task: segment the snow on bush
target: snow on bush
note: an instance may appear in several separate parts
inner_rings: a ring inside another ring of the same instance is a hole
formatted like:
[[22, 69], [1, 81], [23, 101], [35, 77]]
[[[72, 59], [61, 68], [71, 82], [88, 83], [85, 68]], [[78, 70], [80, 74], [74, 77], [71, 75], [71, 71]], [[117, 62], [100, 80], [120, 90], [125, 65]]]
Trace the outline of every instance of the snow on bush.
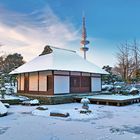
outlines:
[[122, 87], [118, 85], [113, 87], [115, 87], [115, 88], [119, 89], [123, 88]]
[[120, 82], [116, 81], [115, 83], [114, 81], [114, 85], [121, 85], [122, 86], [126, 84], [125, 82]]
[[5, 95], [6, 88], [5, 87], [1, 87], [0, 89], [1, 97], [2, 98], [4, 99]]
[[118, 86], [114, 86], [115, 90], [115, 92], [120, 93], [122, 88], [120, 85], [116, 85]]
[[17, 93], [17, 84], [11, 83], [5, 83], [4, 85], [6, 89], [6, 94], [8, 95], [12, 94]]
[[139, 90], [137, 88], [133, 87], [130, 89], [130, 92], [137, 90]]
[[26, 100], [28, 101], [24, 101], [23, 100], [22, 105], [39, 105], [39, 100], [35, 99], [33, 100], [28, 100], [30, 101]]
[[108, 91], [113, 89], [113, 85], [102, 85], [102, 90], [108, 90]]
[[39, 100], [35, 99], [33, 100], [31, 100], [30, 103], [31, 105], [38, 104], [39, 104]]
[[3, 116], [7, 114], [8, 110], [7, 109], [1, 101], [0, 102], [0, 116]]
[[139, 92], [139, 90], [137, 88], [133, 87], [132, 87], [129, 92], [131, 93], [129, 94], [138, 94]]
[[105, 88], [113, 88], [113, 85], [102, 85], [103, 90]]

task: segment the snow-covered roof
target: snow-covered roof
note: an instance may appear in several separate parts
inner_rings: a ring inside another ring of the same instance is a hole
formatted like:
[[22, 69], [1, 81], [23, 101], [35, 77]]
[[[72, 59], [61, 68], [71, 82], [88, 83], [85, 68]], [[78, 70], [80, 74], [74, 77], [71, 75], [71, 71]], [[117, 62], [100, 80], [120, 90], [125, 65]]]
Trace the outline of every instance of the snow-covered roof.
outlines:
[[52, 51], [46, 54], [42, 53], [42, 55], [38, 56], [32, 60], [24, 64], [11, 72], [10, 74], [16, 74], [30, 72], [40, 71], [51, 70], [71, 71], [80, 72], [98, 73], [99, 74], [108, 74], [107, 72], [96, 65], [86, 60], [77, 54], [75, 51], [64, 49], [53, 47], [50, 46], [50, 47], [52, 50]]

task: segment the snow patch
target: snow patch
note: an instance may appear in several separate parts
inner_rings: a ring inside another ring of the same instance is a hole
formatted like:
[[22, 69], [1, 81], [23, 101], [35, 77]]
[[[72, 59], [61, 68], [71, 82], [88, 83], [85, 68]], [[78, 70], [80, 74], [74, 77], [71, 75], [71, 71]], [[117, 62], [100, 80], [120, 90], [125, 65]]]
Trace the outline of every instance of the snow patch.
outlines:
[[2, 102], [0, 100], [0, 116], [2, 116], [8, 112], [7, 108], [6, 108]]
[[98, 117], [98, 113], [96, 113], [96, 111], [90, 113], [82, 114], [80, 113], [80, 109], [77, 110], [73, 109], [58, 109], [60, 110], [53, 109], [49, 109], [51, 110], [39, 111], [41, 110], [36, 110], [32, 111], [33, 116], [34, 115], [46, 117], [48, 118], [52, 116], [50, 116], [50, 112], [53, 113], [60, 113], [64, 114], [69, 113], [70, 116], [66, 118], [62, 118], [54, 117], [53, 118], [66, 120], [68, 121], [72, 120], [70, 121], [87, 121], [92, 119], [96, 119]]
[[114, 100], [126, 100], [131, 99], [140, 98], [140, 95], [134, 95], [136, 96], [132, 95], [128, 95], [126, 96], [124, 95], [117, 94], [113, 95], [99, 95], [89, 96], [85, 96], [90, 99], [90, 98], [93, 99], [101, 99]]

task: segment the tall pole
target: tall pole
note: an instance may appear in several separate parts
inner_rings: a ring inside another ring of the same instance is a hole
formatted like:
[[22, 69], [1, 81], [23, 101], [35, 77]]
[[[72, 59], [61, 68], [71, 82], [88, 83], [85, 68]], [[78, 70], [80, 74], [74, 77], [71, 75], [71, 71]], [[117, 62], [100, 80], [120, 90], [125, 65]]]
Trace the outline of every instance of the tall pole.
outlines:
[[84, 59], [86, 59], [86, 52], [84, 50]]
[[83, 16], [82, 23], [82, 36], [81, 43], [82, 47], [79, 49], [84, 52], [84, 59], [86, 59], [86, 53], [88, 50], [89, 49], [86, 45], [90, 43], [87, 39], [86, 29], [85, 22], [85, 16]]

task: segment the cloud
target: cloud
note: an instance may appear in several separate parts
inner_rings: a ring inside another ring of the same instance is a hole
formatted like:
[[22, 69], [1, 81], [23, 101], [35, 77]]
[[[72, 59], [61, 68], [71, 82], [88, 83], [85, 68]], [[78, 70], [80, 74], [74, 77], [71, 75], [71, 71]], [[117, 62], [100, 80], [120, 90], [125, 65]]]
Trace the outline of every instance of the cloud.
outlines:
[[27, 61], [31, 59], [37, 55], [42, 51], [44, 46], [47, 44], [53, 45], [53, 46], [69, 48], [71, 43], [74, 48], [75, 48], [74, 42], [78, 42], [79, 41], [79, 37], [78, 32], [75, 28], [70, 22], [66, 21], [61, 21], [61, 20], [53, 11], [50, 7], [45, 7], [44, 9], [40, 10], [33, 11], [32, 13], [27, 14], [23, 14], [10, 11], [9, 11], [2, 7], [0, 10], [1, 14], [0, 15], [0, 41], [3, 45], [0, 49], [8, 53], [12, 53], [17, 52], [22, 54]]
[[[7, 54], [16, 52], [22, 54], [25, 60], [28, 61], [32, 59], [41, 53], [43, 49], [46, 44], [49, 44], [53, 46], [65, 48], [72, 49], [77, 51], [79, 55], [83, 56], [83, 52], [80, 52], [80, 41], [81, 33], [78, 28], [77, 30], [72, 23], [67, 20], [63, 21], [57, 16], [49, 6], [46, 7], [40, 10], [36, 10], [31, 12], [31, 13], [26, 14], [9, 11], [3, 7], [0, 7], [0, 44], [4, 45], [0, 47], [0, 55], [7, 53]], [[88, 39], [90, 40], [89, 49], [87, 53], [87, 59], [92, 62], [102, 67], [104, 65], [110, 64], [111, 66], [115, 65], [113, 63], [115, 60], [113, 56], [115, 54], [109, 54], [109, 52], [113, 51], [113, 47], [111, 48], [107, 46], [116, 46], [112, 43], [108, 43], [110, 42], [103, 39], [97, 38], [90, 38], [88, 35]]]

